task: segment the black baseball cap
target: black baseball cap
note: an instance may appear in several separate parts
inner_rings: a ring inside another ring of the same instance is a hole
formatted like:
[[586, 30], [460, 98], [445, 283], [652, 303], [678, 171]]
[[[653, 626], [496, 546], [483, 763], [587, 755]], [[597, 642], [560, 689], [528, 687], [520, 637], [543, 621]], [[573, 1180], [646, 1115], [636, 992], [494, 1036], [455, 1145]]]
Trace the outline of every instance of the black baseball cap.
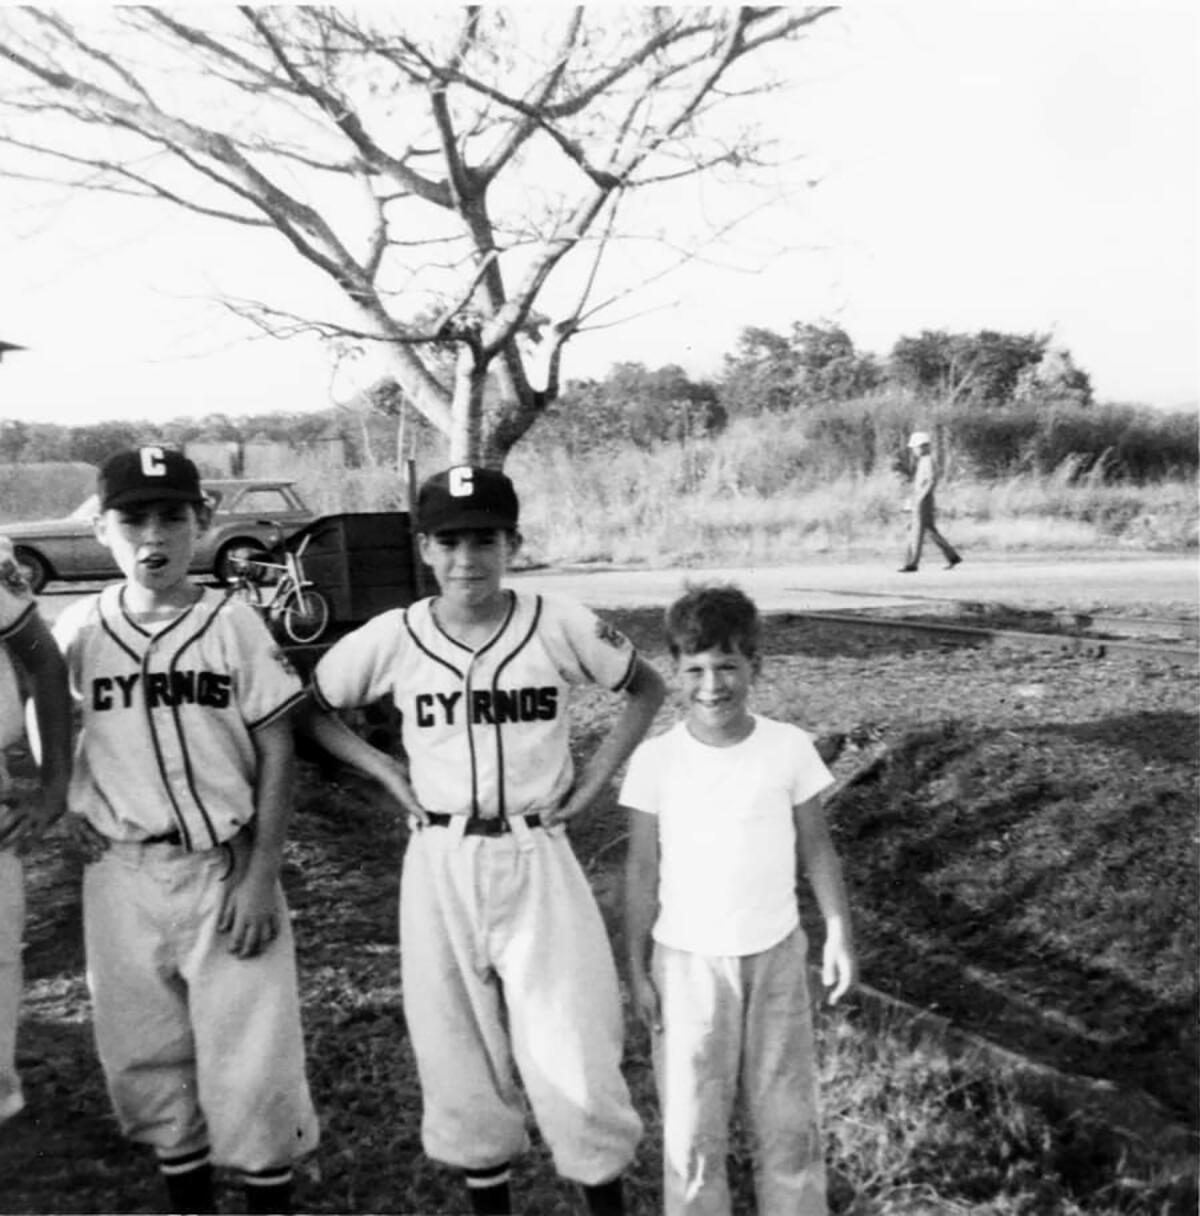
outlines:
[[416, 527], [418, 532], [430, 534], [438, 532], [468, 529], [516, 529], [519, 516], [519, 502], [513, 483], [506, 475], [498, 470], [470, 465], [458, 465], [434, 474], [423, 483], [418, 493], [416, 511]]
[[197, 466], [181, 452], [155, 444], [122, 451], [108, 458], [100, 468], [98, 476], [98, 492], [101, 510], [106, 510], [152, 501], [178, 501], [202, 504], [206, 501], [202, 490]]

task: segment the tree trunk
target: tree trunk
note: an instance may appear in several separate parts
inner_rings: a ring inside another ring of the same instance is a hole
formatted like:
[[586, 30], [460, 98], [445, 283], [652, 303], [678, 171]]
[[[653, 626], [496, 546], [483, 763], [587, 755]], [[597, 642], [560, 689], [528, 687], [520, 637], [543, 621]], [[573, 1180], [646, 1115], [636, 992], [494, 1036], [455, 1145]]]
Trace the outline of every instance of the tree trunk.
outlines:
[[479, 464], [483, 458], [482, 444], [483, 398], [487, 366], [481, 366], [469, 344], [463, 343], [459, 348], [456, 360], [454, 379], [454, 393], [450, 411], [449, 446], [450, 464]]

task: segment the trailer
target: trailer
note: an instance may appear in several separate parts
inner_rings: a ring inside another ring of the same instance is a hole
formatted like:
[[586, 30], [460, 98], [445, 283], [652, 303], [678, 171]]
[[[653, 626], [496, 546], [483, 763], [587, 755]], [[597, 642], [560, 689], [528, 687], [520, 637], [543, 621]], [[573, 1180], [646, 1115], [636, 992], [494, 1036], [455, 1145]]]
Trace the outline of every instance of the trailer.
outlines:
[[409, 511], [343, 513], [321, 516], [289, 536], [277, 548], [283, 554], [301, 555], [303, 575], [329, 606], [329, 622], [319, 638], [308, 644], [297, 644], [281, 636], [286, 651], [304, 675], [337, 638], [376, 615], [393, 608], [404, 607], [433, 590], [432, 574], [419, 557]]

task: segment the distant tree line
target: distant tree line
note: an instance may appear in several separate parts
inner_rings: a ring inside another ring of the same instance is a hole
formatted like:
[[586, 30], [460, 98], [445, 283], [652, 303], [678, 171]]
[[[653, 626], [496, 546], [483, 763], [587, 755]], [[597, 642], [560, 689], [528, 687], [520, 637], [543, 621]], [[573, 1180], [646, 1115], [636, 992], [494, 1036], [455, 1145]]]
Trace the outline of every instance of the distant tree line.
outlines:
[[1127, 405], [1096, 405], [1090, 379], [1065, 349], [1051, 346], [1050, 335], [929, 331], [899, 338], [885, 359], [858, 349], [839, 325], [796, 322], [786, 335], [762, 327], [745, 327], [715, 380], [692, 380], [678, 365], [649, 369], [638, 363], [617, 363], [603, 380], [572, 381], [531, 438], [532, 444], [559, 443], [571, 452], [627, 442], [642, 447], [720, 434], [733, 419], [787, 414], [809, 441], [841, 454], [841, 466], [869, 474], [884, 452], [901, 456], [908, 431], [916, 427], [935, 430], [942, 453], [983, 476], [1002, 476], [1021, 471], [1048, 474], [1069, 462], [1078, 474], [1096, 472], [1107, 480], [1141, 480], [1197, 471], [1198, 431], [1195, 414], [1170, 414]]
[[395, 454], [395, 422], [382, 411], [331, 409], [313, 412], [278, 411], [237, 417], [216, 413], [197, 418], [179, 418], [164, 422], [144, 420], [100, 422], [79, 427], [8, 419], [0, 420], [0, 465], [54, 462], [82, 462], [97, 465], [116, 450], [142, 443], [164, 443], [181, 447], [193, 443], [282, 443], [299, 450], [311, 448], [331, 439], [341, 440], [349, 463], [355, 467], [391, 461]]
[[[631, 445], [642, 449], [720, 435], [733, 420], [775, 415], [793, 419], [800, 436], [848, 469], [869, 473], [881, 461], [903, 453], [907, 432], [916, 427], [935, 431], [941, 457], [984, 477], [998, 477], [1020, 472], [1047, 474], [1066, 466], [1110, 480], [1145, 480], [1198, 471], [1200, 444], [1197, 415], [1095, 402], [1089, 377], [1065, 349], [1051, 346], [1049, 335], [931, 331], [899, 338], [886, 358], [859, 351], [840, 326], [796, 321], [786, 335], [761, 327], [744, 328], [716, 378], [695, 380], [676, 364], [651, 369], [637, 362], [616, 363], [603, 379], [572, 380], [521, 444], [526, 448], [562, 447], [570, 454]], [[433, 429], [396, 392], [366, 394], [358, 407], [303, 413], [279, 411], [235, 418], [220, 414], [166, 422], [106, 422], [72, 427], [14, 420], [0, 421], [0, 464], [77, 460], [97, 464], [118, 448], [141, 442], [281, 442], [303, 450], [332, 438], [340, 439], [349, 466], [391, 465], [400, 446], [427, 452], [438, 441]]]

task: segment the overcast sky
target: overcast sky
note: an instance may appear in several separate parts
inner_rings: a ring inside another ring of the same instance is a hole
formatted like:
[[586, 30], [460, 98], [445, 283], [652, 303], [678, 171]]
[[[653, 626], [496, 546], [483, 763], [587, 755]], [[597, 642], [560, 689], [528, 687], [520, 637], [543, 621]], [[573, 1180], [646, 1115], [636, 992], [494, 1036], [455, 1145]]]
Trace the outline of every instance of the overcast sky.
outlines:
[[[717, 266], [697, 267], [656, 289], [636, 323], [580, 338], [568, 351], [566, 375], [602, 375], [615, 360], [682, 364], [695, 375], [713, 374], [745, 324], [787, 330], [793, 321], [834, 321], [863, 349], [884, 355], [898, 336], [929, 329], [1049, 332], [1090, 373], [1099, 399], [1193, 408], [1198, 400], [1198, 254], [1197, 5], [1191, 0], [1031, 0], [1004, 2], [918, 2], [856, 6], [806, 45], [803, 83], [769, 115], [802, 135], [818, 184], [785, 216], [777, 239], [796, 247], [756, 275]], [[124, 211], [90, 195], [50, 214], [30, 206], [28, 189], [0, 180], [0, 339], [31, 348], [6, 357], [0, 370], [0, 417], [66, 422], [323, 408], [331, 399], [328, 355], [314, 342], [253, 339], [210, 301], [228, 266], [284, 284], [288, 259], [227, 245], [224, 228], [201, 229], [162, 208]]]

